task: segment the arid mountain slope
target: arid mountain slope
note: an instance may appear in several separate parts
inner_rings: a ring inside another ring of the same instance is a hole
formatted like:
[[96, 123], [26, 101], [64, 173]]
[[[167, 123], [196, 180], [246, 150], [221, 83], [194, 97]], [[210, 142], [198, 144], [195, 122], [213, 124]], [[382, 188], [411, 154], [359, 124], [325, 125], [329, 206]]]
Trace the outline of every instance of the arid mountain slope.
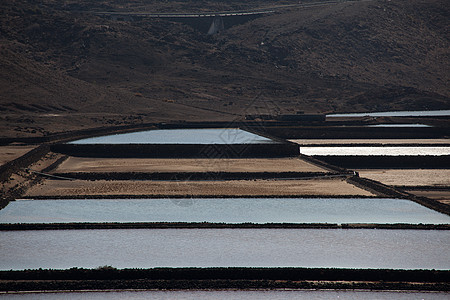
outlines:
[[[53, 132], [106, 125], [177, 120], [231, 120], [241, 118], [248, 113], [292, 113], [300, 110], [308, 112], [361, 111], [399, 109], [441, 109], [450, 107], [449, 64], [448, 6], [444, 0], [427, 0], [395, 1], [381, 0], [348, 2], [310, 7], [304, 6], [318, 1], [303, 1], [302, 6], [278, 7], [282, 5], [298, 4], [298, 1], [270, 1], [262, 0], [217, 2], [213, 1], [62, 1], [7, 0], [1, 3], [0, 36], [1, 43], [0, 54], [0, 130], [2, 136], [44, 135]], [[99, 11], [172, 12], [186, 12], [257, 9], [278, 6], [275, 12], [228, 28], [218, 35], [210, 36], [187, 23], [172, 19], [114, 20], [92, 14]]]

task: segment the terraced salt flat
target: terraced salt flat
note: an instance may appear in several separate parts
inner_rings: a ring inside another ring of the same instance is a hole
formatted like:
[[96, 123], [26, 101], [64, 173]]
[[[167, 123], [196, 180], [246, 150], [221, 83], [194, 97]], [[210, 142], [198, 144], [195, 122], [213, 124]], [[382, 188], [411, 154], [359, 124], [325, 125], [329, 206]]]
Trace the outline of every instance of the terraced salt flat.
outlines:
[[416, 269], [435, 269], [446, 270], [450, 268], [450, 261], [448, 257], [448, 246], [450, 242], [450, 230], [395, 230], [351, 229], [128, 229], [115, 229], [113, 230], [52, 230], [30, 231], [0, 231], [1, 249], [0, 270], [16, 270], [46, 268], [63, 269], [75, 267], [92, 268], [108, 265], [119, 268], [188, 267], [306, 267]]
[[70, 144], [249, 144], [270, 143], [274, 143], [274, 141], [268, 138], [264, 137], [236, 128], [222, 129], [176, 129], [152, 130], [137, 132], [104, 136], [83, 139], [70, 142]]
[[349, 198], [219, 198], [204, 199], [200, 198], [174, 199], [164, 198], [162, 199], [144, 199], [110, 200], [106, 199], [84, 200], [21, 200], [12, 202], [5, 208], [0, 211], [0, 223], [58, 223], [81, 222], [175, 222], [254, 223], [369, 223], [450, 224], [450, 216], [429, 209], [409, 200], [395, 199]]

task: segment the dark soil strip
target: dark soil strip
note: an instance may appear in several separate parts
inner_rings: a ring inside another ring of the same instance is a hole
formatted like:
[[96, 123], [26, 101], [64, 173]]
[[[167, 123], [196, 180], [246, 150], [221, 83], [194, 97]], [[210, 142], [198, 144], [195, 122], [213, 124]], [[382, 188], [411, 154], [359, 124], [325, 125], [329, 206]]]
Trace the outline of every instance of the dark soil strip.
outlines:
[[85, 180], [184, 180], [182, 181], [189, 180], [195, 181], [206, 180], [244, 180], [267, 179], [304, 179], [325, 178], [346, 177], [350, 175], [346, 174], [319, 172], [185, 172], [181, 173], [169, 172], [104, 172], [70, 172], [68, 173], [55, 173], [51, 175], [65, 178]]
[[355, 176], [351, 178], [347, 179], [347, 182], [364, 189], [385, 197], [405, 199], [409, 199], [411, 195], [387, 185], [385, 185], [377, 181], [365, 178]]
[[42, 145], [35, 148], [21, 156], [5, 164], [0, 166], [0, 182], [8, 180], [12, 173], [16, 172], [24, 168], [25, 168], [39, 160], [44, 156], [50, 151], [50, 147], [47, 145]]
[[126, 223], [31, 223], [9, 224], [0, 224], [0, 231], [46, 230], [83, 230], [90, 229], [94, 230], [103, 229], [380, 229], [403, 230], [450, 230], [450, 224], [359, 224], [341, 224], [319, 223], [309, 223], [305, 224], [295, 223], [268, 223], [264, 224], [248, 223], [233, 224], [223, 223], [211, 223], [207, 222], [195, 223], [171, 222], [142, 222], [132, 223], [128, 222]]
[[380, 127], [350, 126], [327, 126], [329, 122], [321, 123], [322, 126], [303, 126], [281, 127], [269, 127], [261, 128], [268, 134], [287, 139], [424, 139], [447, 138], [450, 134], [450, 128], [444, 127], [396, 127], [398, 128]]
[[279, 157], [291, 157], [299, 155], [299, 146], [292, 143], [268, 143], [266, 144], [214, 144], [210, 145], [196, 144], [57, 144], [50, 146], [53, 152], [60, 153], [72, 156], [85, 157], [124, 158], [236, 158]]
[[47, 167], [41, 170], [42, 173], [47, 173], [52, 171], [56, 169], [61, 163], [68, 159], [68, 156], [64, 156], [60, 158]]
[[156, 279], [114, 280], [59, 280], [43, 281], [39, 280], [17, 281], [6, 281], [0, 282], [0, 291], [8, 291], [12, 292], [23, 291], [61, 291], [118, 290], [222, 290], [226, 289], [235, 290], [254, 290], [258, 289], [267, 290], [285, 289], [336, 290], [342, 289], [343, 290], [355, 289], [366, 290], [387, 290], [440, 291], [445, 292], [449, 291], [449, 284], [445, 282], [431, 283], [386, 282], [382, 280], [373, 282], [353, 281], [321, 281], [300, 280], [296, 281], [288, 280], [238, 280], [224, 279], [184, 280], [172, 279], [160, 280]]
[[401, 189], [407, 191], [417, 191], [415, 190], [422, 191], [449, 191], [450, 193], [450, 186], [395, 186], [395, 188]]
[[426, 270], [359, 269], [301, 268], [165, 268], [143, 269], [117, 269], [107, 266], [94, 269], [84, 269], [74, 268], [66, 270], [42, 270], [0, 271], [0, 291], [31, 291], [54, 290], [143, 289], [279, 289], [283, 288], [298, 289], [364, 289], [387, 290], [420, 290], [449, 291], [450, 285], [450, 271]]
[[340, 167], [326, 162], [322, 160], [320, 160], [312, 156], [311, 156], [300, 154], [300, 158], [304, 160], [317, 166], [322, 167], [328, 170], [340, 173], [347, 173], [345, 174], [353, 173], [353, 171], [350, 171], [345, 168]]

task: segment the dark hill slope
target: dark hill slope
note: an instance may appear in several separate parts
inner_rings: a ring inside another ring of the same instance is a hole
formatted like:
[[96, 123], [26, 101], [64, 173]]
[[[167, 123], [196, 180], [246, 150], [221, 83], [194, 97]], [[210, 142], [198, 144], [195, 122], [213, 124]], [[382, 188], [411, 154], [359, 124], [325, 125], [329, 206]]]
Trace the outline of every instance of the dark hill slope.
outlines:
[[249, 113], [290, 113], [300, 110], [311, 112], [385, 110], [392, 109], [438, 109], [450, 107], [449, 74], [448, 6], [444, 0], [385, 1], [381, 0], [348, 2], [317, 7], [288, 7], [266, 16], [229, 28], [220, 34], [212, 37], [176, 20], [146, 19], [131, 21], [114, 21], [94, 15], [93, 11], [191, 11], [236, 10], [299, 3], [295, 1], [190, 1], [56, 1], [6, 0], [1, 3], [0, 36], [1, 40], [0, 75], [0, 128], [2, 136], [46, 134], [52, 132], [112, 124], [176, 120], [231, 120]]
[[[331, 108], [341, 111], [354, 111], [400, 109], [433, 109], [450, 106], [449, 72], [450, 66], [449, 37], [448, 32], [450, 8], [445, 1], [376, 1], [354, 2], [307, 9], [291, 9], [282, 14], [275, 14], [232, 29], [227, 31], [223, 40], [231, 47], [239, 40], [240, 49], [245, 48], [263, 57], [265, 61], [271, 61], [273, 65], [284, 70], [284, 75], [301, 84], [308, 81], [307, 73], [335, 83], [335, 87], [327, 83], [321, 92], [319, 79], [307, 85], [313, 87], [309, 93], [307, 87], [299, 93], [306, 103], [320, 97], [324, 101], [329, 101], [332, 107], [321, 107], [326, 110]], [[326, 89], [332, 89], [333, 93], [327, 93]]]

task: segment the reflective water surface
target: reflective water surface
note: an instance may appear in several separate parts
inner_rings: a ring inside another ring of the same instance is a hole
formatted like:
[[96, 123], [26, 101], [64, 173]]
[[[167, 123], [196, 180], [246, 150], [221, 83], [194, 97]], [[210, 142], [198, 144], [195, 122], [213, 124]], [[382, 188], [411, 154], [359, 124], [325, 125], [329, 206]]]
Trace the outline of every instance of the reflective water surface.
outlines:
[[315, 267], [360, 268], [419, 269], [450, 269], [450, 261], [448, 257], [448, 246], [450, 242], [450, 230], [407, 230], [337, 229], [130, 229], [116, 230], [64, 230], [30, 231], [0, 231], [1, 270], [50, 268], [55, 269], [65, 269], [73, 267], [93, 268], [108, 265], [119, 268], [187, 267]]
[[411, 116], [415, 117], [428, 116], [450, 116], [450, 110], [435, 110], [431, 111], [399, 111], [379, 112], [359, 113], [337, 114], [330, 114], [325, 116], [328, 117], [358, 117], [371, 116], [375, 117], [380, 116], [389, 116], [387, 117], [396, 116], [402, 117], [405, 116]]
[[0, 223], [53, 223], [76, 222], [190, 222], [243, 223], [247, 222], [258, 223], [373, 223], [446, 224], [450, 223], [450, 216], [434, 211], [409, 200], [397, 199], [331, 198], [252, 198], [196, 199], [164, 199], [136, 199], [110, 200], [106, 199], [80, 200], [22, 200], [10, 202], [6, 208], [0, 210]]
[[375, 125], [367, 125], [367, 127], [390, 127], [394, 128], [399, 127], [401, 128], [406, 127], [431, 127], [433, 126], [422, 124], [377, 124]]
[[450, 155], [450, 147], [443, 146], [429, 147], [400, 147], [396, 146], [376, 147], [378, 146], [370, 147], [359, 146], [343, 147], [336, 146], [326, 147], [319, 146], [317, 147], [310, 147], [304, 146], [300, 148], [300, 153], [307, 155], [354, 155], [358, 156], [369, 155], [376, 155], [397, 156], [406, 155], [404, 156], [429, 155], [437, 156], [444, 155]]
[[190, 290], [162, 291], [109, 291], [93, 292], [35, 293], [0, 294], [0, 299], [11, 299], [24, 300], [31, 299], [42, 300], [46, 299], [50, 300], [57, 299], [75, 300], [88, 299], [128, 299], [132, 300], [151, 299], [163, 300], [170, 299], [197, 300], [208, 299], [260, 300], [269, 299], [273, 300], [296, 299], [322, 299], [326, 300], [333, 299], [356, 300], [381, 300], [385, 299], [410, 300], [420, 300], [425, 299], [433, 300], [448, 299], [450, 294], [445, 292], [427, 292], [405, 291], [379, 291], [357, 290], [338, 290], [334, 291], [328, 290]]
[[70, 142], [72, 144], [242, 144], [265, 143], [273, 143], [273, 140], [257, 135], [240, 129], [232, 128], [222, 129], [178, 129], [152, 130], [137, 132], [89, 138]]

